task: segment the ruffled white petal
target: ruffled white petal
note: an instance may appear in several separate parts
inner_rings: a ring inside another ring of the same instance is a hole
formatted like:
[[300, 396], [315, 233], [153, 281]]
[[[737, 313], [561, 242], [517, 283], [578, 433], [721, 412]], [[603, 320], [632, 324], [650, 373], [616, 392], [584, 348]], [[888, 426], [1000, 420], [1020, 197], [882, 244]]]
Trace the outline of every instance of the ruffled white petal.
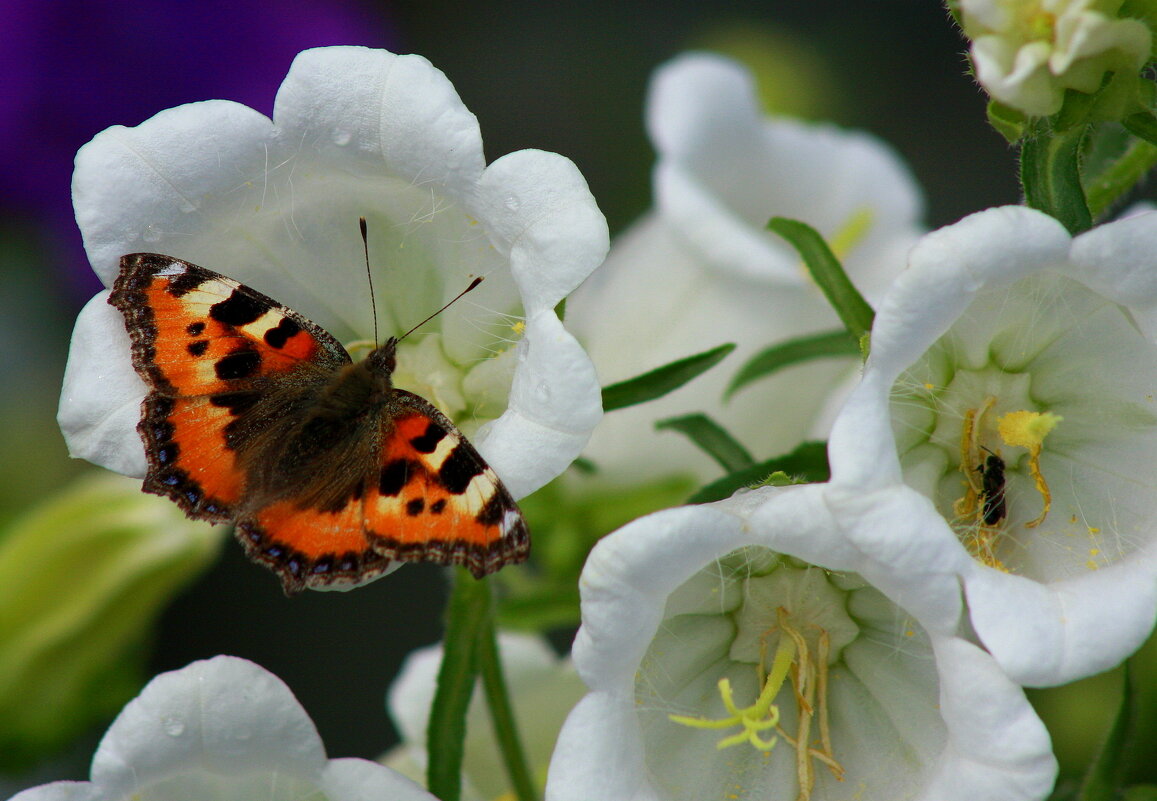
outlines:
[[82, 310], [77, 319], [72, 338], [57, 418], [71, 455], [129, 476], [143, 477], [147, 468], [144, 447], [136, 431], [146, 387], [131, 365], [129, 339], [121, 314], [107, 304], [108, 291], [97, 294]]

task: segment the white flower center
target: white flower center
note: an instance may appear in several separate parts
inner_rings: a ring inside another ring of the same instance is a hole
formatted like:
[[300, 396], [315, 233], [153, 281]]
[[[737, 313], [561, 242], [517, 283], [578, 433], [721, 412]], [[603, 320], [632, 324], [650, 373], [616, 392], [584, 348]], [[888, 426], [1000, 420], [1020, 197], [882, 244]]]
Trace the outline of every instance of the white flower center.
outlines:
[[892, 407], [894, 429], [907, 483], [931, 497], [975, 558], [991, 566], [1041, 580], [1051, 580], [1114, 562], [1153, 536], [1147, 522], [1155, 510], [1157, 447], [1157, 355], [1120, 308], [1071, 279], [1041, 274], [1006, 288], [981, 293], [957, 322], [896, 383]]
[[937, 677], [926, 635], [904, 613], [855, 575], [835, 574], [785, 558], [763, 548], [749, 548], [730, 555], [684, 584], [669, 597], [665, 620], [636, 676], [636, 696], [650, 773], [669, 799], [696, 799], [722, 797], [823, 798], [851, 794], [865, 799], [904, 798], [919, 785], [921, 769], [944, 742], [944, 727], [937, 710]]

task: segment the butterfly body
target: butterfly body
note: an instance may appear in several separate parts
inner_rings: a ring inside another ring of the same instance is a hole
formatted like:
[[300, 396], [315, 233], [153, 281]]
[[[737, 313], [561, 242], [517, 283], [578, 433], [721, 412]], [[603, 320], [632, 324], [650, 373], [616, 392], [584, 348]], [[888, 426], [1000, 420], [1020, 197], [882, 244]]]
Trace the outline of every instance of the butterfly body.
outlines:
[[465, 565], [478, 577], [527, 558], [530, 537], [516, 504], [496, 475], [446, 416], [419, 396], [392, 386], [398, 340], [391, 338], [358, 363], [323, 328], [247, 286], [190, 263], [157, 254], [126, 255], [109, 302], [125, 315], [136, 368], [149, 387], [139, 427], [149, 461], [144, 490], [171, 498], [191, 517], [236, 524], [236, 534], [251, 558], [275, 570], [289, 595], [308, 587], [352, 586], [382, 575], [394, 560]]

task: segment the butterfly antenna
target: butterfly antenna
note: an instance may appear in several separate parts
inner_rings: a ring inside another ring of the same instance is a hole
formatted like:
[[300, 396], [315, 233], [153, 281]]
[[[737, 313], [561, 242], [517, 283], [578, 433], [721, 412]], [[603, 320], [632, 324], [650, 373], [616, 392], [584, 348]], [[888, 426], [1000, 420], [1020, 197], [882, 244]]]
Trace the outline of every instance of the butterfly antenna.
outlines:
[[396, 339], [400, 341], [428, 322], [446, 309], [462, 297], [477, 287], [483, 281], [483, 276], [479, 276], [474, 278], [470, 284], [461, 292], [439, 309]]
[[373, 339], [375, 348], [379, 342], [378, 335], [378, 322], [373, 284], [368, 251], [368, 242], [367, 223], [366, 218], [363, 216], [359, 218], [359, 224], [363, 246], [367, 276], [369, 286], [374, 325], [374, 335]]

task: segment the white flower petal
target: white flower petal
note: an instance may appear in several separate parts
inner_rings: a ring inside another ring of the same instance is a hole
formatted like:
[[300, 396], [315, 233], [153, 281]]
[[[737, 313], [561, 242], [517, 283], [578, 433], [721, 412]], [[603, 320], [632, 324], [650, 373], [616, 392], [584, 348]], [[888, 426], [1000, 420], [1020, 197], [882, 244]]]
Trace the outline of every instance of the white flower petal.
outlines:
[[57, 418], [72, 455], [128, 476], [143, 477], [147, 468], [144, 447], [136, 431], [136, 425], [141, 415], [141, 402], [146, 391], [145, 385], [133, 368], [129, 357], [130, 343], [121, 315], [107, 303], [108, 291], [97, 294], [80, 312], [73, 333]]
[[601, 397], [593, 366], [580, 345], [563, 327], [552, 310], [546, 310], [526, 322], [526, 338], [520, 345], [519, 364], [511, 387], [508, 409], [477, 439], [478, 450], [503, 480], [515, 498], [521, 498], [537, 489], [559, 474], [581, 452], [601, 414]]
[[93, 785], [87, 782], [58, 781], [22, 791], [11, 797], [8, 801], [106, 801]]
[[609, 245], [609, 236], [605, 220], [595, 204], [585, 180], [571, 161], [556, 154], [533, 150], [523, 150], [503, 156], [488, 166], [476, 189], [476, 212], [492, 233], [492, 239], [510, 261], [510, 268], [519, 287], [527, 317], [533, 317], [543, 310], [552, 309], [602, 263]]
[[320, 150], [327, 162], [354, 175], [400, 179], [418, 185], [428, 182], [462, 189], [474, 184], [485, 165], [477, 118], [467, 110], [448, 78], [421, 55], [397, 55], [380, 50], [353, 46], [316, 48], [297, 55], [277, 95], [273, 117], [286, 139], [296, 140], [297, 146]]
[[[102, 132], [78, 152], [72, 187], [76, 216], [93, 269], [107, 287], [111, 287], [119, 269], [120, 256], [132, 251], [148, 251], [181, 239], [206, 226], [205, 198], [235, 190], [246, 178], [260, 176], [267, 166], [270, 122], [264, 115], [237, 103], [217, 100], [191, 104], [163, 111], [135, 129], [116, 125]], [[171, 255], [184, 256], [181, 251], [167, 251]]]
[[271, 771], [306, 780], [317, 780], [325, 764], [325, 750], [313, 724], [291, 692], [276, 676], [248, 661], [231, 657], [217, 657], [156, 677], [118, 716], [101, 742], [93, 761], [92, 781], [110, 795], [128, 797], [151, 784], [191, 771], [203, 771], [219, 776], [238, 776], [249, 773]]
[[385, 798], [394, 801], [438, 801], [435, 797], [421, 786], [390, 769], [372, 761], [352, 758], [331, 759], [322, 771], [320, 786], [327, 798], [343, 801], [380, 801]]

